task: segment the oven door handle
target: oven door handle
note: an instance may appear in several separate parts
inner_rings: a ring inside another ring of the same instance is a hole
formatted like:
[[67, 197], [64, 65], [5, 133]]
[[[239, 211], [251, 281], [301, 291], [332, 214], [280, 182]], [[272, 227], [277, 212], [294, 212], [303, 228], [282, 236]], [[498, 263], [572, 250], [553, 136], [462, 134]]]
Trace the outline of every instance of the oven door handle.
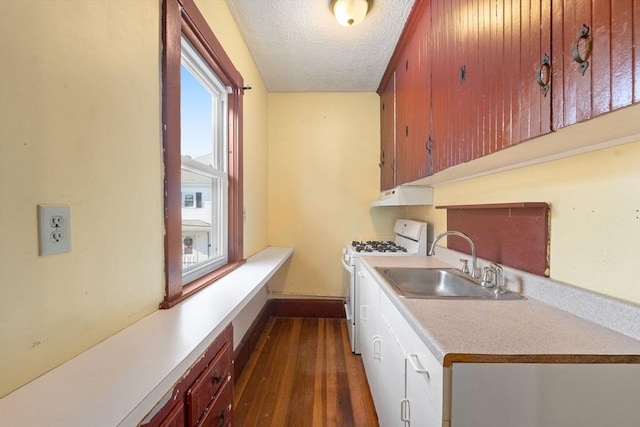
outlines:
[[341, 259], [342, 260], [342, 264], [345, 269], [346, 270], [350, 273], [354, 273], [353, 266], [348, 265], [345, 260], [343, 256]]

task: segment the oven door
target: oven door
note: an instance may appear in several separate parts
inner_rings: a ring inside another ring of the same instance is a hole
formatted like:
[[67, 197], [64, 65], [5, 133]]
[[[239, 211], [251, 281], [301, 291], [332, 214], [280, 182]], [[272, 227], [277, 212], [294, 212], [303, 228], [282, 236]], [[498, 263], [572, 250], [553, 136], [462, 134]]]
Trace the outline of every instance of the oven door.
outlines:
[[356, 352], [356, 345], [357, 341], [356, 332], [356, 323], [355, 309], [356, 303], [355, 298], [356, 294], [355, 285], [355, 266], [351, 265], [345, 261], [344, 257], [342, 257], [343, 275], [343, 292], [345, 296], [345, 311], [352, 352]]

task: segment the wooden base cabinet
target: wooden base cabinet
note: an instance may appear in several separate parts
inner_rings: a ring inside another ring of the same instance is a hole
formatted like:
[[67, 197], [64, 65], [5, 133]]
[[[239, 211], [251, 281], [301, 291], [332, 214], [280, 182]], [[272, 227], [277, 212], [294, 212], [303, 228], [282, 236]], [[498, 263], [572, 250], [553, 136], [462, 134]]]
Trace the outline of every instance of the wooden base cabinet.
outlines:
[[233, 410], [233, 333], [231, 323], [224, 330], [213, 342], [194, 365], [190, 368], [166, 396], [139, 425], [143, 426], [180, 427], [222, 427], [231, 426]]

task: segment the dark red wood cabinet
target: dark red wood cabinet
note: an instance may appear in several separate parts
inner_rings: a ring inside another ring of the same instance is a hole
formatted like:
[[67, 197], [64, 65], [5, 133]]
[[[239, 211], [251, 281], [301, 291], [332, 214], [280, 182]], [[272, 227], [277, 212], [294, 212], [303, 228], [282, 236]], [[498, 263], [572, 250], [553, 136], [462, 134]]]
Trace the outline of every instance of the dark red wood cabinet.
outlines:
[[380, 187], [382, 191], [395, 187], [395, 155], [396, 141], [395, 128], [396, 124], [395, 97], [396, 93], [395, 84], [395, 71], [390, 77], [380, 95], [380, 125], [381, 131], [380, 164]]
[[419, 2], [415, 5], [419, 18], [409, 24], [402, 36], [405, 41], [397, 52], [398, 57], [394, 68], [385, 73], [379, 92], [380, 96], [381, 123], [380, 186], [381, 190], [386, 190], [431, 174], [433, 166], [431, 136], [431, 73], [429, 40], [430, 24], [430, 15], [428, 11], [429, 2]]
[[147, 427], [159, 426], [164, 427], [214, 427], [231, 426], [233, 411], [233, 337], [232, 326], [230, 323], [205, 351], [199, 359], [174, 386], [163, 401], [156, 406], [140, 425]]
[[554, 0], [553, 5], [552, 65], [553, 69], [553, 128], [557, 129], [592, 118], [625, 106], [640, 102], [639, 76], [640, 70], [640, 54], [638, 50], [640, 39], [640, 0]]
[[396, 185], [407, 183], [432, 173], [430, 136], [431, 132], [431, 66], [429, 42], [430, 20], [430, 14], [428, 8], [429, 3], [425, 2], [418, 6], [422, 7], [420, 17], [414, 25], [411, 38], [403, 50], [395, 70], [396, 82], [396, 164], [402, 166], [395, 169]]
[[[417, 0], [380, 85], [381, 99], [388, 94], [389, 77], [395, 74], [396, 114], [395, 185], [403, 184], [535, 138], [566, 126], [636, 103], [640, 102], [640, 15], [640, 0]], [[380, 134], [383, 139], [391, 138], [388, 128], [391, 118], [382, 118], [386, 130]], [[389, 174], [381, 179], [381, 189], [391, 188]], [[390, 145], [382, 140], [386, 165]], [[382, 167], [381, 174], [389, 173]]]
[[[543, 65], [545, 54], [549, 57], [550, 50], [551, 22], [550, 0], [495, 1], [477, 0], [432, 0], [431, 14], [432, 28], [431, 36], [432, 62], [432, 99], [433, 143], [435, 147], [434, 172], [478, 158], [551, 131], [550, 64]], [[539, 80], [545, 85], [546, 91], [539, 85]]]

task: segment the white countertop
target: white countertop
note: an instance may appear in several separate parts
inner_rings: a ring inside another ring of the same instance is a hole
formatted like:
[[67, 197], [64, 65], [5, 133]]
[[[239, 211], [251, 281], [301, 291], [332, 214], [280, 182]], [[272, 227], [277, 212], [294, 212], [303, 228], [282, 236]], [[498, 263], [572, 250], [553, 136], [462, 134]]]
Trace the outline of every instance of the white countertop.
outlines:
[[245, 264], [196, 294], [170, 309], [157, 311], [17, 390], [0, 399], [0, 427], [19, 427], [136, 426], [210, 344], [293, 253], [293, 248], [268, 247], [247, 260]]
[[380, 284], [383, 291], [400, 311], [440, 362], [447, 366], [454, 362], [475, 361], [480, 362], [507, 361], [511, 362], [584, 363], [629, 362], [640, 363], [640, 341], [601, 326], [562, 310], [529, 297], [525, 300], [468, 300], [412, 299], [401, 298], [373, 267], [452, 267], [436, 257], [364, 257], [362, 263]]

